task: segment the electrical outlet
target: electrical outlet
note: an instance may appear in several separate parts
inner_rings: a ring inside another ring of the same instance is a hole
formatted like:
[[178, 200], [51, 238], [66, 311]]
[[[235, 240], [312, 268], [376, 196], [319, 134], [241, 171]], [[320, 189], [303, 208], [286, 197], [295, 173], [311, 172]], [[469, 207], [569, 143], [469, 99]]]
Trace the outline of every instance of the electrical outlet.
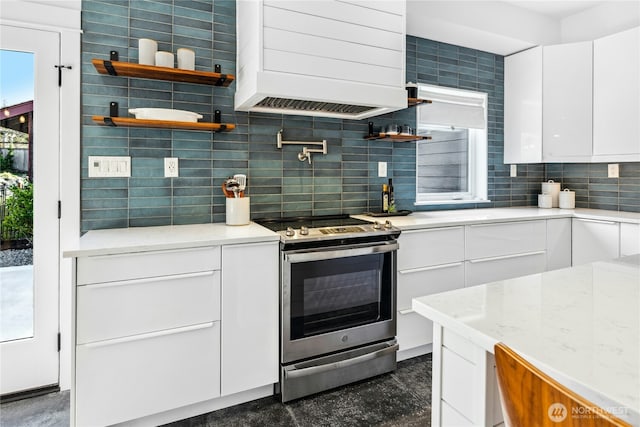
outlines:
[[619, 164], [608, 164], [608, 177], [611, 178], [618, 178], [619, 176]]
[[164, 158], [164, 176], [167, 177], [178, 177], [179, 175], [179, 167], [178, 158]]
[[510, 177], [517, 177], [517, 166], [516, 164], [512, 164], [511, 166], [510, 164]]
[[378, 162], [378, 177], [387, 177], [387, 162]]

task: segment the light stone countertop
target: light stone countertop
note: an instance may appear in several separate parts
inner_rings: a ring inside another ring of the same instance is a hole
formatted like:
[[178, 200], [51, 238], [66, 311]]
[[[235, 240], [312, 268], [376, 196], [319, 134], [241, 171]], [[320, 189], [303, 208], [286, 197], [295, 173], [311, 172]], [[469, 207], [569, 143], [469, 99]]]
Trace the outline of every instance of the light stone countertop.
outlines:
[[[245, 226], [228, 226], [223, 223], [219, 223], [110, 229], [89, 231], [79, 239], [79, 243], [74, 247], [64, 248], [63, 257], [76, 257], [159, 250], [166, 250], [226, 244], [248, 243], [279, 240], [279, 235], [253, 222]], [[555, 218], [581, 218], [636, 223], [640, 223], [640, 213], [623, 212], [591, 209], [564, 210], [560, 209], [542, 209], [534, 207], [520, 207], [516, 208], [489, 208], [415, 212], [408, 216], [380, 217], [373, 217], [365, 215], [353, 215], [353, 217], [370, 221], [384, 221], [388, 219], [402, 230], [421, 229], [484, 223]]]
[[414, 212], [407, 216], [374, 217], [366, 215], [357, 215], [353, 217], [365, 220], [383, 222], [387, 220], [391, 221], [393, 225], [403, 230], [421, 229], [463, 225], [539, 219], [564, 218], [579, 218], [633, 223], [640, 224], [640, 213], [590, 209], [543, 209], [535, 207], [512, 207], [510, 208], [488, 208]]
[[635, 425], [640, 425], [640, 254], [628, 257], [525, 276], [413, 299], [413, 309], [418, 313], [451, 330], [491, 353], [496, 343], [503, 342], [546, 373], [593, 402]]
[[222, 223], [145, 227], [138, 227], [115, 229], [93, 230], [88, 232], [80, 238], [78, 247], [66, 249], [63, 253], [63, 257], [78, 257], [149, 251], [166, 250], [221, 245], [275, 241], [279, 241], [279, 235], [253, 222], [248, 225], [236, 226], [228, 226]]

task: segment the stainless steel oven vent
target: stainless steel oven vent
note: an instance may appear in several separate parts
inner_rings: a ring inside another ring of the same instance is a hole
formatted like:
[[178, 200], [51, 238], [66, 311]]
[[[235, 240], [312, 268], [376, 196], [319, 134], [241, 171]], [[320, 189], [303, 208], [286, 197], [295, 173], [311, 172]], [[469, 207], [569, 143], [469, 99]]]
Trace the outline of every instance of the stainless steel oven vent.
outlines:
[[266, 108], [302, 111], [331, 113], [340, 114], [351, 114], [355, 116], [365, 112], [374, 110], [378, 107], [368, 106], [352, 105], [327, 102], [322, 102], [303, 100], [271, 97], [266, 97], [255, 106]]

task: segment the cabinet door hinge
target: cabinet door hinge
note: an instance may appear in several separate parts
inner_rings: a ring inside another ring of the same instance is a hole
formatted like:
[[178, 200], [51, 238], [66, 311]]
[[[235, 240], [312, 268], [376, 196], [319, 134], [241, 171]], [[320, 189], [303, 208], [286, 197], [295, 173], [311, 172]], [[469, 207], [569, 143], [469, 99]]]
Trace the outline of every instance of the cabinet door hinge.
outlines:
[[58, 204], [58, 219], [61, 219], [61, 202], [59, 199]]
[[60, 352], [61, 348], [61, 333], [58, 333], [57, 336], [57, 351]]

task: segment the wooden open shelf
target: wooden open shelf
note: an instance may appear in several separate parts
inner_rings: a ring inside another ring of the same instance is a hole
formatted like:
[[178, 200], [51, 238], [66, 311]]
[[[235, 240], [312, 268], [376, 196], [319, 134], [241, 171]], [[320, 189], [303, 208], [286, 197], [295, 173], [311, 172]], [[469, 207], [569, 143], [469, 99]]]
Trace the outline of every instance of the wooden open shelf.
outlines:
[[407, 135], [389, 135], [384, 133], [380, 133], [376, 135], [369, 135], [364, 137], [364, 139], [369, 140], [383, 140], [381, 139], [387, 140], [407, 142], [415, 141], [420, 140], [430, 140], [431, 136]]
[[425, 103], [432, 103], [432, 101], [430, 100], [415, 98], [408, 98], [408, 107], [412, 107]]
[[97, 71], [102, 74], [117, 76], [142, 78], [182, 82], [228, 87], [235, 79], [234, 75], [201, 71], [186, 70], [177, 68], [160, 67], [119, 61], [102, 60], [93, 58], [92, 62]]
[[97, 116], [92, 116], [92, 120], [98, 124], [110, 126], [138, 127], [153, 128], [178, 129], [190, 130], [207, 131], [219, 132], [217, 131], [229, 131], [235, 129], [235, 125], [223, 123], [199, 122], [167, 121], [163, 120], [156, 120], [140, 119], [121, 117]]

